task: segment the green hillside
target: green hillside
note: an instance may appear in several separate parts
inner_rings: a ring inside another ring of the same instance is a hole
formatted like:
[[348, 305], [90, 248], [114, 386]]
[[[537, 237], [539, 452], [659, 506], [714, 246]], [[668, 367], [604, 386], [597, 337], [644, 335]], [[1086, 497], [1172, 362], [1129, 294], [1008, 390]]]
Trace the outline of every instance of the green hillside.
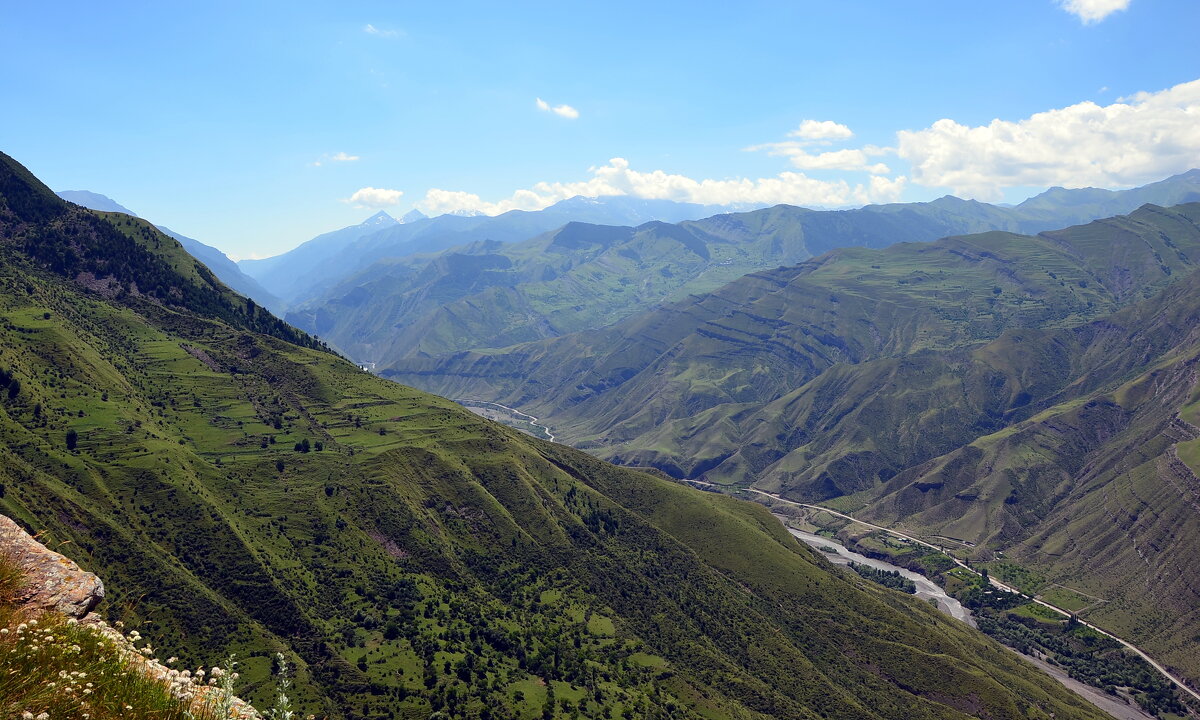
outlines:
[[670, 474], [734, 486], [750, 485], [803, 501], [837, 500], [838, 507], [924, 533], [974, 542], [978, 559], [1003, 550], [1051, 578], [1106, 600], [1087, 615], [1150, 649], [1191, 678], [1200, 678], [1198, 593], [1185, 569], [1200, 543], [1195, 521], [1199, 434], [1187, 422], [1200, 327], [1200, 203], [1170, 208], [1146, 206], [1127, 216], [1033, 236], [993, 233], [871, 250], [842, 249], [798, 266], [749, 275], [716, 291], [631, 318], [600, 333], [578, 334], [507, 349], [407, 361], [384, 374], [449, 396], [504, 403], [537, 415], [559, 438], [621, 464], [656, 467]]
[[[838, 250], [802, 264], [749, 275], [712, 292], [649, 311], [605, 329], [496, 350], [403, 360], [383, 368], [383, 375], [451, 397], [504, 402], [548, 420], [562, 438], [582, 447], [604, 447], [603, 453], [690, 477], [719, 465], [718, 455], [734, 450], [734, 443], [705, 439], [716, 433], [741, 430], [719, 419], [742, 415], [800, 389], [826, 371], [878, 360], [951, 350], [994, 339], [1011, 327], [1068, 327], [1096, 319], [1151, 295], [1184, 276], [1200, 261], [1200, 203], [1169, 209], [1148, 206], [1131, 215], [1031, 237], [998, 232], [948, 238], [932, 243], [906, 243], [876, 251], [858, 248]], [[785, 437], [763, 450], [788, 452], [795, 441]]]
[[[5, 157], [0, 169], [0, 381], [0, 509], [106, 580], [104, 613], [138, 627], [154, 646], [194, 667], [237, 653], [246, 685], [238, 693], [268, 705], [272, 652], [281, 651], [298, 667], [295, 690], [301, 710], [339, 718], [426, 717], [438, 709], [453, 717], [872, 718], [1086, 718], [1100, 714], [999, 646], [920, 603], [842, 573], [799, 544], [761, 507], [689, 489], [491, 424], [444, 400], [373, 377], [240, 307], [241, 299], [212, 282], [165, 237], [108, 220], [50, 203], [23, 169]], [[160, 268], [156, 281], [133, 288], [124, 268]], [[129, 254], [125, 266], [105, 256], [89, 232]], [[58, 263], [64, 241], [85, 265]], [[85, 273], [113, 280], [98, 288]], [[260, 323], [279, 337], [252, 330]]]

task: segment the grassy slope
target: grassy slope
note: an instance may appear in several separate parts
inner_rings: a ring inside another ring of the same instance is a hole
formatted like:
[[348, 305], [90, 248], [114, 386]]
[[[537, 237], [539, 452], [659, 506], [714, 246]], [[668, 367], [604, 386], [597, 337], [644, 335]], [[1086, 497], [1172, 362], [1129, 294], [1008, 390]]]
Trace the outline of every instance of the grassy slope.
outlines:
[[[299, 702], [335, 717], [423, 717], [438, 706], [463, 716], [536, 716], [550, 688], [587, 716], [754, 718], [770, 717], [1094, 717], [1092, 710], [991, 643], [925, 607], [843, 576], [786, 536], [762, 509], [688, 490], [480, 420], [451, 403], [360, 373], [351, 365], [324, 353], [131, 295], [114, 305], [6, 251], [0, 257], [0, 366], [21, 384], [0, 410], [0, 507], [107, 579], [109, 616], [137, 623], [156, 645], [197, 664], [238, 651], [252, 699], [268, 695], [269, 653], [279, 649], [297, 661]], [[324, 443], [322, 452], [294, 452], [301, 439]], [[75, 451], [65, 447], [68, 429], [79, 434]]]
[[[1059, 582], [1093, 590], [1110, 602], [1089, 611], [1099, 623], [1127, 633], [1191, 677], [1198, 677], [1196, 591], [1182, 569], [1200, 544], [1193, 517], [1200, 443], [1174, 419], [1187, 413], [1200, 312], [1200, 278], [1191, 272], [1200, 256], [1199, 205], [1166, 210], [1147, 206], [1133, 215], [1032, 238], [997, 233], [873, 251], [840, 251], [789, 273], [759, 273], [703, 298], [626, 322], [618, 335], [596, 339], [574, 336], [492, 355], [460, 356], [444, 375], [397, 375], [445, 392], [505, 402], [534, 412], [560, 436], [585, 442], [605, 458], [717, 482], [756, 484], [803, 500], [847, 497], [840, 505], [921, 531], [963, 538], [1015, 554]], [[1175, 384], [1170, 394], [1157, 386], [1169, 375]]]

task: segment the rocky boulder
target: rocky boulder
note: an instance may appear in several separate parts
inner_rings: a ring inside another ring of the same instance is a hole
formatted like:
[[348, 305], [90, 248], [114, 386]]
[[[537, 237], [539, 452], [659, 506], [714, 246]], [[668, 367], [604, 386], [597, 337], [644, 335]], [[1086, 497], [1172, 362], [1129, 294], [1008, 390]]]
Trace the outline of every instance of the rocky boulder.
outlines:
[[8, 517], [0, 515], [0, 553], [12, 559], [25, 575], [26, 584], [17, 602], [36, 612], [53, 611], [82, 620], [104, 597], [103, 583], [96, 575], [82, 570], [75, 562], [45, 547]]

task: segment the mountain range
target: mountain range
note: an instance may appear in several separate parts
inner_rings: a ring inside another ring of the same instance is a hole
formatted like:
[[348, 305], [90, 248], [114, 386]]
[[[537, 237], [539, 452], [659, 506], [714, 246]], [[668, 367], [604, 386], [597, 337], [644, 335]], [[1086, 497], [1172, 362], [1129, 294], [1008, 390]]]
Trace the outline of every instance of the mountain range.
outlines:
[[[437, 253], [411, 254], [380, 260], [338, 280], [339, 267], [321, 268], [325, 285], [311, 276], [305, 286], [322, 290], [313, 300], [292, 302], [286, 320], [321, 337], [351, 357], [383, 368], [403, 358], [493, 348], [607, 326], [653, 305], [711, 291], [750, 272], [794, 264], [836, 248], [861, 246], [874, 248], [989, 230], [1037, 232], [1134, 208], [1150, 197], [1167, 204], [1200, 198], [1200, 170], [1127, 191], [1052, 189], [1013, 208], [946, 197], [930, 202], [869, 206], [856, 210], [816, 211], [786, 205], [671, 224], [658, 220], [634, 226], [608, 226], [575, 221], [520, 242], [478, 241]], [[374, 235], [345, 248], [346, 258], [374, 257], [361, 248], [379, 237]]]
[[0, 359], [5, 391], [0, 403], [0, 510], [107, 581], [109, 618], [140, 626], [148, 640], [194, 666], [237, 652], [245, 695], [263, 701], [276, 651], [295, 666], [293, 708], [334, 718], [458, 716], [474, 718], [595, 717], [694, 718], [1094, 718], [1102, 715], [1010, 652], [923, 603], [840, 571], [790, 536], [764, 508], [601, 462], [585, 453], [488, 422], [448, 401], [366, 374], [226, 287], [175, 240], [131, 215], [89, 211], [61, 200], [14, 160], [0, 153]]
[[[704, 217], [727, 209], [715, 206], [618, 196], [599, 198], [576, 197], [561, 201], [540, 211], [512, 210], [496, 216], [448, 214], [401, 223], [396, 221], [354, 226], [319, 236], [284, 254], [262, 260], [243, 260], [240, 267], [292, 306], [316, 296], [345, 277], [385, 259], [437, 252], [452, 247], [479, 241], [510, 242], [521, 241], [571, 222], [589, 222], [599, 224], [638, 224], [652, 220], [675, 221]], [[374, 219], [390, 216], [380, 212]]]

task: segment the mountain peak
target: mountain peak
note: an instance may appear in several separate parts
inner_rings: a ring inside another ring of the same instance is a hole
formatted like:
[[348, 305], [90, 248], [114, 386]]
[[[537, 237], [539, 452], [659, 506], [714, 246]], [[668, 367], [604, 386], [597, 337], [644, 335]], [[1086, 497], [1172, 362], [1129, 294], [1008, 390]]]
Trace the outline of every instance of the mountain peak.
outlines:
[[389, 227], [401, 223], [385, 211], [380, 210], [359, 225], [362, 226]]
[[413, 209], [401, 217], [399, 221], [402, 224], [407, 224], [429, 218], [424, 213], [417, 209]]

